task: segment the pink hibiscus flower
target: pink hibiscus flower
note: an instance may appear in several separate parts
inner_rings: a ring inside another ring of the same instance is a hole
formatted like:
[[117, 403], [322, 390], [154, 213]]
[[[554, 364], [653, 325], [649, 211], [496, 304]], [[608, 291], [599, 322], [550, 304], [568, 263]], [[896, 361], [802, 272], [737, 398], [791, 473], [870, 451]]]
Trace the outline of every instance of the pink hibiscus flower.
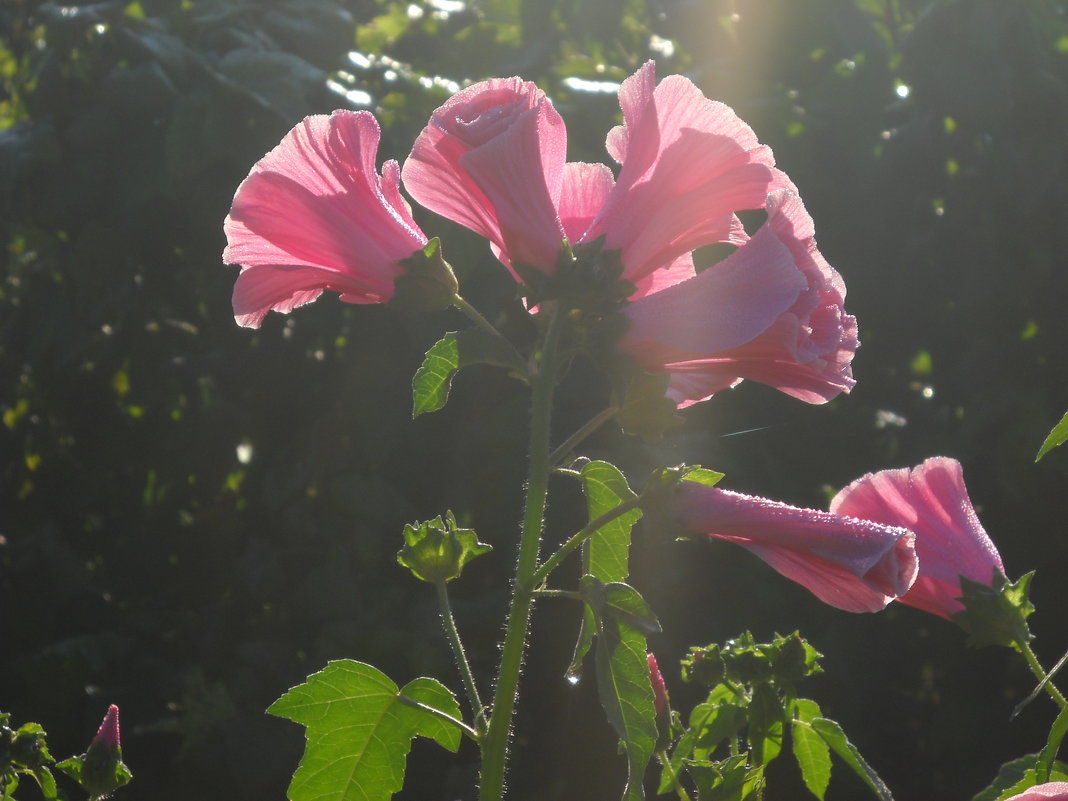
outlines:
[[410, 208], [399, 192], [399, 165], [394, 161], [385, 162], [381, 177], [374, 169], [381, 128], [369, 112], [336, 111], [331, 115], [310, 116], [301, 122], [255, 165], [239, 187], [224, 225], [228, 243], [222, 256], [226, 263], [242, 265], [233, 293], [234, 316], [240, 325], [257, 328], [270, 310], [286, 313], [316, 299], [325, 289], [340, 293], [341, 300], [352, 303], [381, 303], [393, 297], [394, 279], [404, 271], [399, 262], [425, 246], [427, 239], [412, 218]]
[[991, 585], [994, 570], [1004, 573], [1002, 560], [995, 546], [979, 522], [966, 490], [960, 462], [946, 457], [932, 457], [913, 469], [891, 469], [865, 475], [840, 491], [831, 502], [831, 511], [881, 523], [906, 527], [916, 533], [916, 551], [920, 561], [919, 575], [911, 590], [900, 598], [901, 602], [948, 619], [962, 610], [960, 576], [985, 585]]

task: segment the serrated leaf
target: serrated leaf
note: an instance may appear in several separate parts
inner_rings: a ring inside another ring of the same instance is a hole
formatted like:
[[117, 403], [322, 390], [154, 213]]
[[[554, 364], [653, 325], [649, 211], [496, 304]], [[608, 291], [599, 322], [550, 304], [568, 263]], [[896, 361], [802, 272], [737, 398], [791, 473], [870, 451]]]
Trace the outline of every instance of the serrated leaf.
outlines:
[[1068, 412], [1066, 412], [1059, 423], [1054, 427], [1044, 441], [1037, 454], [1035, 461], [1039, 461], [1043, 456], [1053, 448], [1062, 444], [1068, 440]]
[[829, 747], [819, 734], [812, 730], [809, 722], [823, 716], [817, 703], [808, 699], [798, 699], [794, 702], [791, 732], [792, 750], [801, 772], [805, 785], [814, 796], [823, 801], [831, 774], [831, 760]]
[[[624, 514], [602, 527], [589, 538], [584, 549], [584, 571], [603, 582], [623, 582], [629, 574], [629, 551], [632, 528], [643, 513], [637, 508]], [[603, 461], [592, 461], [582, 466], [581, 475], [587, 500], [588, 515], [591, 522], [624, 502], [636, 497], [623, 474], [615, 466]]]
[[447, 401], [453, 377], [459, 369], [474, 364], [492, 364], [521, 371], [524, 366], [517, 362], [517, 356], [503, 340], [481, 329], [471, 329], [460, 332], [449, 332], [426, 353], [423, 363], [413, 378], [413, 417], [442, 408]]
[[[401, 692], [390, 678], [370, 665], [349, 660], [337, 660], [286, 693], [266, 711], [306, 726], [306, 750], [288, 790], [289, 801], [386, 801], [403, 786], [406, 758], [415, 735], [428, 736], [453, 751], [459, 746], [459, 730], [450, 736], [445, 730], [450, 725], [429, 712], [404, 704], [400, 699]], [[417, 679], [405, 686], [404, 695], [459, 719], [460, 711], [455, 699], [444, 686], [432, 679]]]
[[856, 748], [848, 739], [839, 724], [832, 720], [820, 717], [812, 720], [810, 724], [814, 730], [827, 744], [872, 790], [881, 801], [893, 801], [893, 797], [888, 787], [869, 764], [865, 761]]
[[610, 723], [623, 743], [628, 763], [628, 780], [623, 796], [624, 801], [641, 801], [644, 797], [643, 781], [645, 770], [654, 751], [658, 735], [656, 726], [654, 702], [646, 652], [646, 638], [642, 633], [619, 618], [611, 615], [602, 618], [596, 649], [596, 672], [599, 698]]
[[784, 710], [775, 688], [769, 684], [761, 684], [754, 688], [749, 708], [749, 719], [748, 738], [750, 745], [750, 754], [756, 765], [764, 765], [770, 763], [781, 752], [784, 733]]

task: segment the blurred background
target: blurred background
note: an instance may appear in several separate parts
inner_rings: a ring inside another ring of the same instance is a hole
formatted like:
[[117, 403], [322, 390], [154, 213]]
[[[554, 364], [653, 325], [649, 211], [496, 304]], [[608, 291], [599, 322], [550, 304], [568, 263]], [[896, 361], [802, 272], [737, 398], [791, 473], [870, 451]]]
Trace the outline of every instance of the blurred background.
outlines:
[[[305, 114], [369, 107], [384, 125], [379, 158], [403, 159], [430, 112], [464, 82], [514, 74], [539, 82], [567, 120], [571, 160], [605, 160], [604, 135], [617, 118], [616, 84], [652, 57], [661, 76], [682, 72], [749, 122], [801, 190], [824, 254], [843, 275], [862, 335], [853, 394], [813, 408], [750, 382], [685, 412], [686, 424], [651, 445], [607, 427], [587, 442], [585, 453], [614, 461], [639, 483], [656, 463], [697, 462], [728, 474], [722, 486], [824, 509], [831, 493], [863, 473], [946, 454], [961, 460], [972, 497], [1013, 578], [1034, 568], [1035, 648], [1048, 667], [1068, 646], [1067, 448], [1033, 463], [1039, 444], [1068, 407], [1068, 15], [1060, 0], [324, 0], [155, 0], [60, 4], [3, 0], [0, 20], [0, 710], [45, 725], [55, 756], [81, 752], [110, 702], [122, 707], [124, 756], [136, 776], [124, 799], [281, 799], [303, 748], [302, 728], [262, 713], [276, 697], [333, 658], [371, 662], [399, 682], [431, 674], [459, 689], [430, 590], [394, 564], [403, 523], [452, 510], [496, 548], [452, 586], [459, 625], [479, 676], [493, 672], [521, 504], [527, 394], [515, 380], [478, 366], [458, 376], [447, 409], [412, 421], [409, 382], [425, 351], [443, 332], [467, 324], [454, 312], [415, 317], [327, 298], [251, 332], [234, 325], [229, 297], [237, 269], [222, 267], [222, 218], [248, 168]], [[676, 670], [685, 649], [752, 630], [759, 639], [799, 629], [824, 655], [827, 672], [802, 689], [840, 723], [900, 799], [971, 798], [1010, 759], [1042, 748], [1054, 708], [1041, 697], [1010, 723], [1010, 711], [1034, 686], [1021, 658], [1003, 649], [969, 649], [956, 626], [906, 607], [857, 616], [826, 607], [743, 551], [724, 544], [671, 542], [639, 526], [632, 579], [666, 624], [652, 641], [678, 708], [697, 701]], [[589, 679], [573, 687], [563, 681], [579, 613], [568, 601], [545, 601], [537, 611], [510, 780], [514, 800], [615, 798], [626, 771]], [[489, 316], [513, 302], [514, 287], [481, 239], [417, 210], [424, 231], [441, 237], [469, 298]], [[465, 746], [457, 758], [417, 741], [402, 799], [472, 799], [477, 755]], [[562, 387], [556, 425], [560, 441], [605, 404], [603, 379], [581, 369]], [[559, 542], [581, 523], [583, 501], [574, 486], [555, 484], [547, 541]], [[790, 755], [772, 766], [768, 801], [806, 797]], [[865, 797], [865, 788], [839, 768], [828, 791], [831, 801]]]

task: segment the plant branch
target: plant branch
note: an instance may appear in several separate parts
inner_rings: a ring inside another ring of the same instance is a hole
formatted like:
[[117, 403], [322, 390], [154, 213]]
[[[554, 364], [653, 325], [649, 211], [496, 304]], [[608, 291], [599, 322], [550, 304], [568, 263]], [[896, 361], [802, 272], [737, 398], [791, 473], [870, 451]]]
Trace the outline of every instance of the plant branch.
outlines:
[[478, 690], [457, 629], [448, 596], [446, 582], [439, 581], [435, 583], [437, 592], [442, 621], [473, 712], [475, 728], [479, 735], [485, 734], [487, 724], [484, 707], [479, 696]]
[[537, 569], [533, 576], [534, 586], [538, 585], [573, 551], [604, 526], [626, 513], [638, 507], [641, 502], [641, 496], [636, 496], [620, 504], [601, 515], [571, 537]]
[[1060, 669], [1068, 658], [1068, 653], [1062, 658], [1048, 674], [1043, 668], [1029, 643], [1017, 642], [1017, 646], [1025, 658], [1032, 672], [1040, 682], [1033, 693], [1013, 711], [1013, 717], [1039, 692], [1044, 689], [1057, 704], [1063, 709], [1068, 705], [1065, 698], [1051, 680], [1053, 674]]

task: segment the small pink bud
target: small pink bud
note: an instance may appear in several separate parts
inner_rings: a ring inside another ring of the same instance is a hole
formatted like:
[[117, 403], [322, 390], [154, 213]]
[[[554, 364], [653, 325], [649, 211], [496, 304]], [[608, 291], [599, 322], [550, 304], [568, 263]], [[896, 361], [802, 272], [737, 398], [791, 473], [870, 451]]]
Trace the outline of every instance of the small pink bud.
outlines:
[[665, 682], [659, 669], [655, 656], [650, 651], [647, 655], [647, 659], [654, 696], [654, 706], [657, 718], [661, 718], [667, 714], [669, 698]]
[[110, 705], [104, 718], [94, 738], [93, 743], [112, 749], [121, 750], [119, 720], [119, 708], [115, 704]]

